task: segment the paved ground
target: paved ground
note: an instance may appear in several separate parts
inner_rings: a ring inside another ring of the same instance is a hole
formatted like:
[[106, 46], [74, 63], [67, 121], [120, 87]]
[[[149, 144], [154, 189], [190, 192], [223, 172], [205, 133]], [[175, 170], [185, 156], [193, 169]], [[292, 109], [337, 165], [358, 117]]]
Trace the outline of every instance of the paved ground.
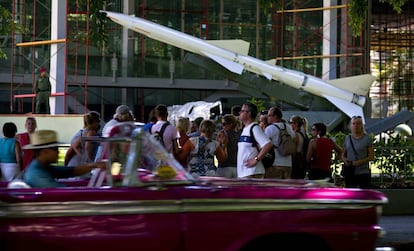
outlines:
[[383, 246], [394, 247], [398, 251], [409, 251], [407, 250], [414, 251], [414, 216], [410, 215], [408, 216], [382, 216], [380, 220], [380, 224], [386, 232], [385, 238], [380, 239], [377, 246]]

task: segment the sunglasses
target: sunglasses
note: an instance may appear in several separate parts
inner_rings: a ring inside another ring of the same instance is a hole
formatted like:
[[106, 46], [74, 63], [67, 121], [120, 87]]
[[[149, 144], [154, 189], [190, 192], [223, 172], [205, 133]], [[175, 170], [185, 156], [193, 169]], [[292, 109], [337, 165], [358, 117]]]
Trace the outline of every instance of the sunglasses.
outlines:
[[250, 111], [247, 110], [241, 110], [240, 113], [242, 113], [246, 112], [246, 113]]
[[230, 125], [232, 123], [228, 122], [224, 122], [223, 121], [222, 126]]
[[361, 119], [363, 117], [359, 116], [352, 116], [352, 119]]

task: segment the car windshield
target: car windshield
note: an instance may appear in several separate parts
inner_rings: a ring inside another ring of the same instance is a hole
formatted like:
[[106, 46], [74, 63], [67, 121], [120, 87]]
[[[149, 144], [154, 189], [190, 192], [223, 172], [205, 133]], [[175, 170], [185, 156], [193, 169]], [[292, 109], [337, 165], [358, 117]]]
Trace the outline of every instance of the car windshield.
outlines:
[[[193, 178], [179, 163], [176, 159], [167, 152], [163, 146], [148, 133], [144, 131], [142, 126], [129, 122], [124, 122], [118, 124], [112, 128], [111, 136], [107, 138], [101, 137], [88, 137], [83, 140], [99, 141], [100, 145], [97, 156], [97, 160], [107, 161], [110, 168], [110, 172], [106, 172], [106, 184], [109, 186], [144, 186], [155, 182], [158, 183], [162, 182], [168, 184], [188, 182], [193, 182]], [[100, 173], [92, 173], [91, 182], [98, 182]]]

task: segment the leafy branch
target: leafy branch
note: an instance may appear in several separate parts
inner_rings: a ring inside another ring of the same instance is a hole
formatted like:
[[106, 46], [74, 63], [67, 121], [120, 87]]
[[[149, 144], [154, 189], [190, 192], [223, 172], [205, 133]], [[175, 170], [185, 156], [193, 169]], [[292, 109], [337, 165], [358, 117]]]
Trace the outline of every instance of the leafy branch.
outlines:
[[106, 0], [93, 0], [95, 1], [87, 0], [78, 0], [77, 3], [80, 9], [84, 9], [85, 11], [89, 9], [89, 18], [88, 16], [90, 26], [89, 29], [89, 42], [93, 45], [95, 45], [100, 48], [104, 47], [107, 43], [108, 39], [108, 34], [106, 31], [106, 27], [107, 21], [106, 14], [100, 12], [100, 10], [104, 9], [110, 5]]
[[[22, 25], [18, 23], [14, 22], [13, 18], [9, 10], [0, 5], [0, 36], [11, 36], [13, 31], [17, 33], [23, 34], [23, 33], [28, 31], [29, 30]], [[0, 59], [7, 59], [7, 56], [1, 48], [0, 49]]]
[[[349, 7], [348, 11], [350, 20], [349, 24], [353, 32], [354, 36], [359, 36], [359, 34], [361, 34], [362, 29], [365, 19], [368, 7], [368, 0], [349, 0]], [[402, 10], [402, 6], [409, 0], [378, 0], [382, 3], [387, 3], [391, 5], [393, 9], [398, 13], [396, 14], [401, 14]]]

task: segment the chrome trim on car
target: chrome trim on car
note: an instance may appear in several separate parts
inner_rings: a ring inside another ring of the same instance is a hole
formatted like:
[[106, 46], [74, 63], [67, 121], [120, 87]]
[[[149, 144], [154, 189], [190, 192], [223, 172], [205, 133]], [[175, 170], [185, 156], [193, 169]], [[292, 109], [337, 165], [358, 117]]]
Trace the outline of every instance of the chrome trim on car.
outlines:
[[342, 200], [306, 200], [252, 199], [185, 199], [181, 200], [146, 200], [112, 201], [82, 201], [60, 202], [34, 202], [10, 203], [0, 202], [0, 218], [22, 218], [45, 217], [82, 216], [111, 215], [147, 214], [160, 213], [174, 213], [197, 212], [220, 212], [243, 211], [267, 211], [290, 210], [309, 210], [332, 209], [340, 209], [344, 210], [353, 209], [363, 209], [375, 206], [379, 201], [350, 200], [346, 201]]
[[377, 247], [376, 246], [375, 251], [395, 251], [395, 249], [391, 247]]

